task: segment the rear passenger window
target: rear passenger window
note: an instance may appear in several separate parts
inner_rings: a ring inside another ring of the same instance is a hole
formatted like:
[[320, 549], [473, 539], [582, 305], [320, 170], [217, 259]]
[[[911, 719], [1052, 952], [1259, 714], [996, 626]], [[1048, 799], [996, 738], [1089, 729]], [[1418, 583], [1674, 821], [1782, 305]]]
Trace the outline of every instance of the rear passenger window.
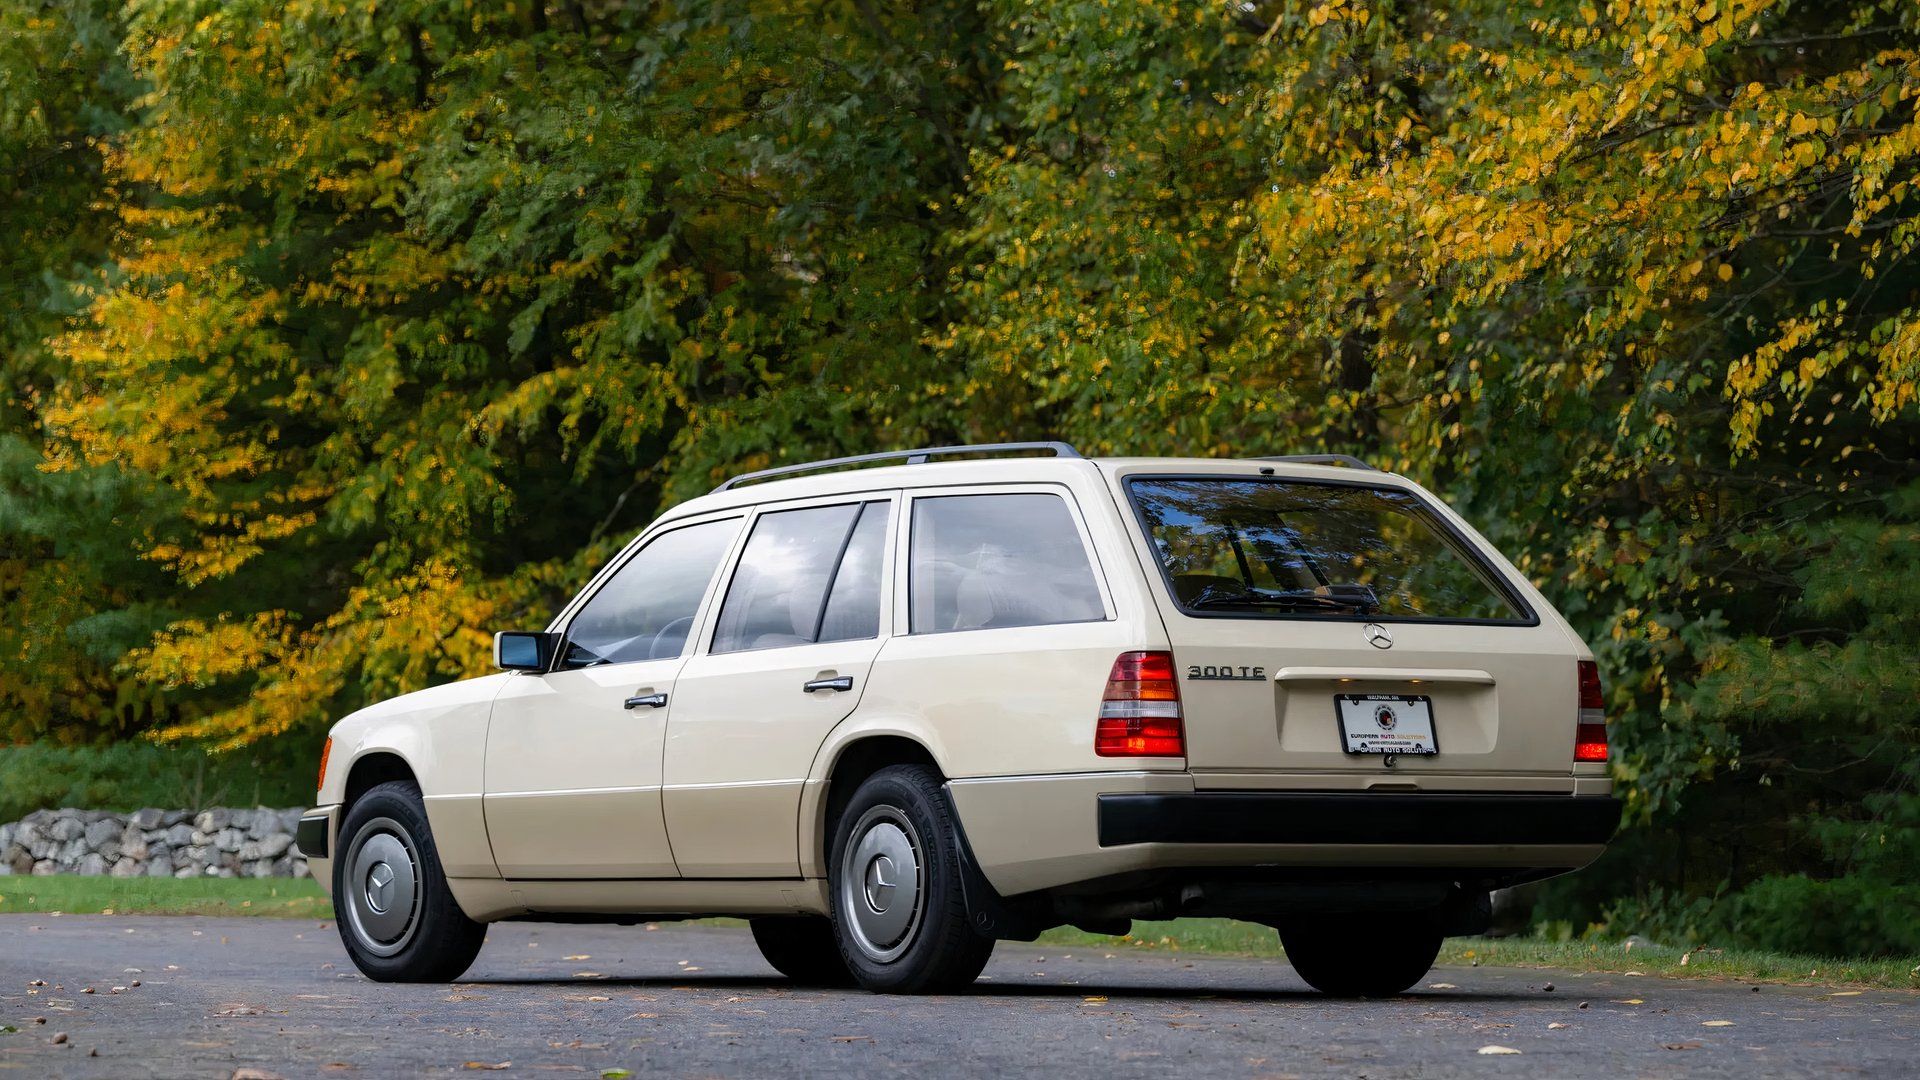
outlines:
[[822, 619], [818, 640], [824, 642], [859, 640], [877, 637], [888, 503], [872, 502], [865, 505], [849, 539], [833, 583]]
[[920, 498], [914, 501], [910, 552], [910, 625], [913, 633], [922, 633], [1104, 620], [1105, 612], [1085, 546], [1063, 499], [1055, 494], [1021, 493]]
[[757, 519], [721, 607], [711, 651], [722, 653], [872, 637], [878, 633], [879, 585], [887, 503], [871, 502], [764, 513]]

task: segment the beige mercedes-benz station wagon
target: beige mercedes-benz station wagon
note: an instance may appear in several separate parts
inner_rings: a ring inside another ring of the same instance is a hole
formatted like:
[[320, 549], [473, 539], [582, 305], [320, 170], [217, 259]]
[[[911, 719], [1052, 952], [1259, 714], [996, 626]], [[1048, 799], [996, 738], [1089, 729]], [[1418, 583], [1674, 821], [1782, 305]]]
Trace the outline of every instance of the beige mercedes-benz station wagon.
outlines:
[[1443, 937], [1487, 929], [1490, 891], [1576, 869], [1599, 855], [1616, 822], [1600, 683], [1588, 649], [1535, 589], [1469, 525], [1418, 485], [1350, 458], [1088, 459], [1059, 443], [929, 448], [745, 474], [666, 513], [598, 574], [544, 630], [496, 635], [497, 674], [404, 695], [341, 719], [329, 736], [316, 808], [301, 820], [298, 845], [333, 896], [344, 944], [363, 973], [380, 980], [453, 980], [470, 966], [491, 920], [630, 921], [742, 915], [771, 966], [798, 982], [910, 993], [958, 988], [978, 976], [997, 939], [1027, 940], [1058, 924], [1118, 935], [1136, 918], [1231, 917], [1276, 927], [1292, 967], [1317, 989], [1346, 996], [1400, 993], [1429, 970]]

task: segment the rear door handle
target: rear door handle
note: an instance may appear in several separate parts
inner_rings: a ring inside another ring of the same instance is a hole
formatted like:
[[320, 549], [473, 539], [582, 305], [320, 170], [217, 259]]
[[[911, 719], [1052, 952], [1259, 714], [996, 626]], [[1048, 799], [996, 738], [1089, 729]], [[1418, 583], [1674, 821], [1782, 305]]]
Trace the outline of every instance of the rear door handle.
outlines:
[[849, 676], [841, 676], [836, 678], [829, 678], [817, 679], [806, 682], [803, 687], [804, 692], [809, 693], [824, 690], [839, 692], [850, 691], [853, 686], [853, 678]]
[[662, 708], [666, 706], [668, 699], [666, 693], [654, 693], [636, 696], [625, 699], [624, 708], [630, 710], [640, 707]]

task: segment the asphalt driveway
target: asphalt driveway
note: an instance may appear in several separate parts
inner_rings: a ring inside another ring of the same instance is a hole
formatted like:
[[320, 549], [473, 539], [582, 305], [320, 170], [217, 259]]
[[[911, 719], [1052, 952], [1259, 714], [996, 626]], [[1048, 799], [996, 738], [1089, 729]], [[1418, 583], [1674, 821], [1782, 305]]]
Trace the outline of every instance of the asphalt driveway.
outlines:
[[451, 987], [372, 984], [353, 971], [330, 923], [287, 920], [0, 915], [0, 1029], [0, 1074], [88, 1077], [376, 1077], [421, 1075], [597, 1077], [622, 1068], [636, 1076], [899, 1075], [1198, 1076], [1915, 1075], [1920, 1036], [1920, 994], [1771, 986], [1496, 968], [1438, 968], [1415, 993], [1381, 1002], [1335, 1002], [1310, 992], [1283, 962], [1133, 951], [1003, 945], [973, 993], [940, 999], [792, 989], [763, 963], [743, 929], [498, 924], [467, 980]]

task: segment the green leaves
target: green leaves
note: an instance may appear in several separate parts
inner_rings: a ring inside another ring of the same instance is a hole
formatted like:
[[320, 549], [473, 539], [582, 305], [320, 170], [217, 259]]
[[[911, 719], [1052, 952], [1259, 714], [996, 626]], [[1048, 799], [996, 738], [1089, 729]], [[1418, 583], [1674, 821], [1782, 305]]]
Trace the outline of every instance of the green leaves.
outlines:
[[[319, 723], [369, 699], [479, 671], [493, 625], [537, 623], [635, 527], [732, 470], [924, 442], [1064, 436], [1090, 452], [1204, 454], [1350, 450], [1430, 482], [1512, 555], [1595, 647], [1606, 670], [1630, 817], [1713, 837], [1787, 791], [1845, 810], [1885, 787], [1892, 750], [1810, 794], [1761, 764], [1805, 746], [1838, 764], [1866, 731], [1906, 731], [1896, 653], [1911, 642], [1914, 448], [1920, 437], [1920, 291], [1912, 194], [1920, 169], [1920, 15], [1910, 3], [1653, 2], [1205, 4], [1184, 0], [509, 6], [412, 0], [348, 10], [307, 3], [52, 0], [0, 11], [0, 139], [0, 306], [0, 597], [23, 616], [0, 626], [0, 712], [21, 732], [152, 730], [234, 744]], [[1708, 846], [1673, 862], [1752, 874]]]

